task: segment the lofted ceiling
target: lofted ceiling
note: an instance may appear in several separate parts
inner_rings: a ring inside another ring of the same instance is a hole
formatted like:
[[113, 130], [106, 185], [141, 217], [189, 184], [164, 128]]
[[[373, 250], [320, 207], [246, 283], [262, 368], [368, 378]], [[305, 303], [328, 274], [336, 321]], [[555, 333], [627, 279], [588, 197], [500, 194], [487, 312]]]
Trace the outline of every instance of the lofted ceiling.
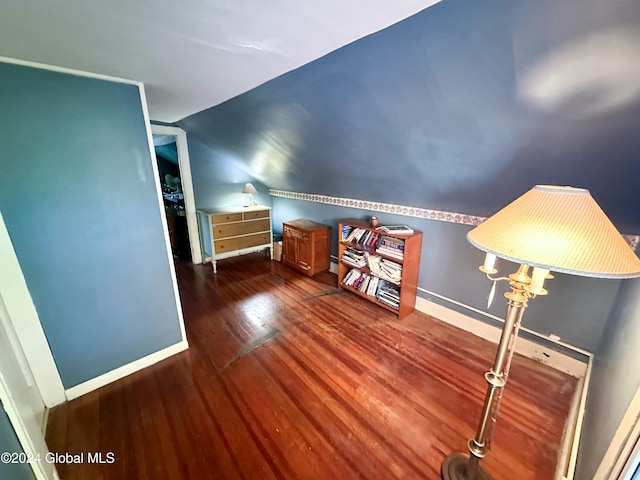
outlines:
[[173, 122], [227, 100], [367, 35], [384, 28], [435, 4], [440, 0], [406, 0], [399, 2], [384, 0], [329, 0], [310, 2], [291, 0], [252, 0], [241, 2], [218, 0], [134, 0], [86, 0], [79, 2], [68, 0], [6, 0], [0, 7], [0, 55], [13, 58], [135, 80], [145, 84], [151, 120]]

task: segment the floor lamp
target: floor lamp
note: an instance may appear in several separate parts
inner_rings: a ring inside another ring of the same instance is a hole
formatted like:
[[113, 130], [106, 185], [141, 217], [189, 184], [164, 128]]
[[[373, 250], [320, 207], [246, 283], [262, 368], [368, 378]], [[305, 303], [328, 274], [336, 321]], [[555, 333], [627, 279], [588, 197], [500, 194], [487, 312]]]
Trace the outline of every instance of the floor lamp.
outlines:
[[[492, 480], [491, 474], [479, 464], [489, 451], [502, 393], [505, 386], [522, 316], [529, 300], [547, 293], [543, 286], [545, 279], [552, 278], [549, 271], [591, 277], [620, 279], [640, 276], [640, 260], [591, 196], [588, 190], [570, 187], [538, 185], [508, 205], [468, 233], [467, 238], [472, 245], [486, 252], [485, 263], [479, 268], [493, 283], [489, 303], [493, 297], [496, 281], [507, 280], [512, 291], [504, 294], [509, 303], [493, 366], [484, 376], [488, 385], [481, 416], [475, 436], [468, 443], [469, 454], [453, 453], [447, 456], [442, 464], [441, 475], [444, 480]], [[496, 256], [520, 264], [518, 270], [507, 277], [493, 277], [497, 272], [495, 266]]]

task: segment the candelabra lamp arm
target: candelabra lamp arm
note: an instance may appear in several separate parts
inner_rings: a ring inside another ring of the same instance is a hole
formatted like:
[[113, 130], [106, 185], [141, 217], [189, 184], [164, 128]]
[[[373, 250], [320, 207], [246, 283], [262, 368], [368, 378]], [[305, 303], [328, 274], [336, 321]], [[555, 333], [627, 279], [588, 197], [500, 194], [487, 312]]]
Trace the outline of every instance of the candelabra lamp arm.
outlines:
[[494, 282], [504, 281], [508, 281], [509, 279], [509, 277], [492, 277], [491, 274], [485, 272], [487, 279], [488, 279]]

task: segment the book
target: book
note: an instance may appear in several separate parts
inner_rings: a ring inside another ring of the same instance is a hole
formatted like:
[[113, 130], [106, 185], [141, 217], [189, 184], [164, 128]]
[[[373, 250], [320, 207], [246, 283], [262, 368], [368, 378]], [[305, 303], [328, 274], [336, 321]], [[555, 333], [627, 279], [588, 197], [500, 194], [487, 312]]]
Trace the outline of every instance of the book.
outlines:
[[342, 238], [344, 242], [349, 236], [353, 229], [354, 228], [348, 225], [343, 225], [342, 228]]
[[399, 309], [400, 299], [400, 291], [399, 287], [385, 280], [381, 279], [378, 283], [378, 287], [376, 293], [376, 298], [381, 302], [395, 309]]
[[402, 272], [402, 265], [376, 255], [365, 254], [366, 263], [372, 275], [391, 282], [397, 285], [401, 284]]
[[353, 267], [357, 267], [358, 268], [366, 266], [366, 253], [359, 250], [354, 249], [348, 246], [341, 258], [342, 262]]
[[382, 236], [379, 241], [376, 250], [377, 253], [394, 258], [394, 259], [403, 260], [404, 254], [404, 240], [386, 236]]
[[392, 225], [388, 226], [381, 226], [377, 228], [385, 233], [394, 234], [399, 234], [403, 235], [408, 234], [413, 234], [414, 230], [410, 227], [406, 225]]

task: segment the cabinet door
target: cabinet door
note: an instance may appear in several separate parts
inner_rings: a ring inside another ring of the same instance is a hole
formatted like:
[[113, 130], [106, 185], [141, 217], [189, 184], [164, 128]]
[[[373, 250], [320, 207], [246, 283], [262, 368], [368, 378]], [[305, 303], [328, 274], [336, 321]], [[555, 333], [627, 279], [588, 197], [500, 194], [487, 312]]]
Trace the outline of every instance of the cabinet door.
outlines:
[[296, 231], [287, 226], [285, 226], [283, 230], [283, 248], [282, 255], [284, 263], [291, 265], [295, 265], [296, 261], [296, 237], [297, 239]]
[[296, 238], [296, 247], [297, 255], [296, 262], [302, 269], [306, 270], [310, 270], [312, 267], [312, 253], [311, 244], [308, 233], [304, 232], [300, 237]]
[[312, 254], [308, 232], [285, 226], [283, 230], [284, 235], [283, 246], [283, 257], [285, 263], [307, 273], [311, 268]]

